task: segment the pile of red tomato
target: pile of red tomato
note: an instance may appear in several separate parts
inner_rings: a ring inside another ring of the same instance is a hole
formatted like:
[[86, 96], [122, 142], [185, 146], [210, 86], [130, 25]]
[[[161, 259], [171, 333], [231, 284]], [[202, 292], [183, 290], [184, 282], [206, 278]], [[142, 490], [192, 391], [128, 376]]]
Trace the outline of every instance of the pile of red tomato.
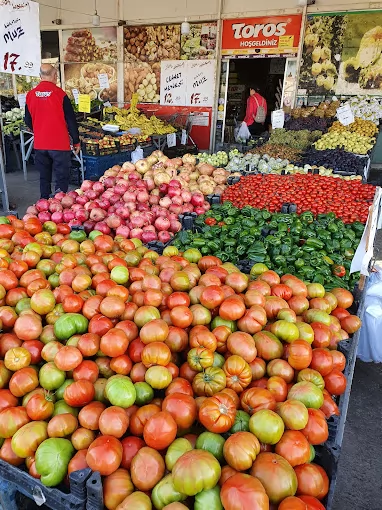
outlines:
[[330, 482], [325, 470], [315, 462], [315, 447], [328, 439], [327, 418], [340, 413], [334, 400], [346, 390], [345, 357], [336, 347], [360, 327], [360, 320], [347, 311], [353, 302], [352, 294], [342, 288], [328, 292], [319, 284], [306, 284], [292, 275], [279, 276], [273, 271], [264, 271], [251, 281], [233, 265], [194, 250], [185, 258], [173, 247], [167, 247], [162, 256], [142, 246], [140, 241], [95, 234], [81, 243], [63, 234], [48, 234], [36, 218], [24, 222], [9, 216], [10, 225], [2, 226], [0, 244], [0, 316], [3, 332], [0, 337], [0, 459], [20, 467], [24, 462], [31, 475], [51, 487], [66, 481], [70, 472], [89, 467], [103, 476], [104, 506], [112, 510], [186, 509], [233, 510], [241, 509], [322, 510]]
[[238, 183], [227, 188], [222, 195], [223, 202], [229, 200], [237, 207], [241, 208], [248, 205], [261, 209], [267, 209], [272, 212], [280, 211], [282, 204], [287, 203], [295, 203], [297, 207], [297, 213], [311, 211], [315, 214], [333, 212], [346, 223], [352, 223], [356, 221], [366, 223], [370, 206], [375, 193], [375, 186], [368, 184], [363, 184], [358, 180], [349, 181], [324, 176], [308, 174], [300, 174], [284, 176], [275, 174], [259, 174], [242, 177]]

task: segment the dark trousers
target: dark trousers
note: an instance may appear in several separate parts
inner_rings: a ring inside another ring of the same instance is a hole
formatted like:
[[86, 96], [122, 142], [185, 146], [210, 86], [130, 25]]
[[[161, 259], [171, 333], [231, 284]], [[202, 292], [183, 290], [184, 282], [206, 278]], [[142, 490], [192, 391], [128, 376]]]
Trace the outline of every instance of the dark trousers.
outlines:
[[254, 122], [254, 123], [248, 126], [248, 128], [252, 136], [260, 136], [265, 130], [265, 125]]
[[49, 198], [52, 192], [51, 187], [53, 170], [55, 174], [55, 190], [59, 191], [68, 192], [70, 167], [71, 167], [71, 151], [41, 150], [35, 150], [35, 166], [40, 174], [40, 192], [41, 198]]

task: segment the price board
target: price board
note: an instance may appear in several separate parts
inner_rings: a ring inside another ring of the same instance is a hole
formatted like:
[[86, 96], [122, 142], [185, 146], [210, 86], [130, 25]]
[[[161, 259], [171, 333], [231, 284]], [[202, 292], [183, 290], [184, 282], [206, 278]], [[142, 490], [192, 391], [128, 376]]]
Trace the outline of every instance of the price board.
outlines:
[[186, 106], [206, 106], [210, 107], [213, 106], [214, 100], [215, 78], [216, 60], [196, 60], [194, 61], [188, 61], [187, 84]]
[[90, 95], [86, 94], [79, 94], [78, 99], [79, 97], [78, 110], [79, 112], [88, 113], [92, 112], [91, 111], [91, 99]]
[[0, 72], [30, 76], [39, 76], [39, 72], [41, 63], [41, 42], [39, 16], [39, 5], [37, 2], [25, 0], [0, 0]]
[[162, 61], [161, 65], [160, 96], [160, 105], [183, 106], [186, 104], [186, 92], [187, 70], [187, 61]]
[[337, 111], [337, 117], [340, 123], [344, 125], [345, 126], [352, 124], [354, 121], [354, 115], [352, 110], [349, 104], [345, 104], [344, 106], [338, 108]]
[[271, 115], [272, 124], [272, 128], [275, 129], [283, 128], [284, 126], [285, 116], [284, 112], [281, 108], [280, 110], [273, 111]]

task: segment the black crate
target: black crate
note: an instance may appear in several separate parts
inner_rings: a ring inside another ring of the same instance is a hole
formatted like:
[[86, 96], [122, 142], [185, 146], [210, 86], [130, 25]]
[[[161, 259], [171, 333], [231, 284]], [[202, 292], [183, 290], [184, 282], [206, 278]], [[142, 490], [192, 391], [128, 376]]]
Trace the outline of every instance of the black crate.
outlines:
[[54, 510], [85, 510], [87, 496], [86, 483], [92, 472], [89, 468], [74, 472], [69, 476], [70, 484], [70, 488], [65, 487], [59, 488], [52, 488], [44, 486], [40, 481], [30, 476], [28, 472], [24, 471], [20, 468], [11, 465], [0, 459], [0, 486], [3, 497], [6, 496], [8, 501], [6, 510], [16, 510], [17, 507], [12, 506], [17, 491], [28, 498], [35, 501], [40, 500], [45, 506]]
[[86, 506], [86, 510], [104, 510], [103, 497], [103, 491], [102, 480], [99, 472], [93, 472], [91, 476], [88, 479], [86, 485], [87, 497]]
[[327, 510], [332, 510], [337, 479], [338, 466], [340, 453], [340, 448], [336, 446], [329, 446], [325, 445], [316, 447], [315, 446], [316, 456], [313, 463], [320, 465], [324, 469], [328, 476], [330, 481], [329, 490], [328, 494], [322, 502], [326, 509]]
[[163, 243], [159, 241], [152, 241], [148, 243], [146, 245], [148, 249], [154, 251], [160, 255], [162, 255], [164, 250], [166, 247], [171, 245], [173, 241], [174, 238], [170, 239], [167, 243]]
[[221, 202], [221, 195], [215, 194], [209, 194], [211, 195], [207, 195], [207, 200], [210, 205], [216, 204], [220, 204]]

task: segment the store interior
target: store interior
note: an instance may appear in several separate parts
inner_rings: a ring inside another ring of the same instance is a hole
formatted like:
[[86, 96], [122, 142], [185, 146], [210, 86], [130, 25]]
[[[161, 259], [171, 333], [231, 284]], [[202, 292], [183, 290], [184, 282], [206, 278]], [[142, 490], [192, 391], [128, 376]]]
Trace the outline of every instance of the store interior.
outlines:
[[247, 99], [249, 94], [249, 85], [254, 84], [260, 88], [260, 93], [266, 98], [268, 109], [268, 117], [265, 124], [270, 125], [270, 112], [280, 108], [286, 60], [285, 58], [240, 58], [230, 59], [229, 64], [229, 70], [227, 96], [227, 104], [225, 124], [225, 141], [230, 143], [234, 137], [234, 128], [244, 119], [245, 115]]

